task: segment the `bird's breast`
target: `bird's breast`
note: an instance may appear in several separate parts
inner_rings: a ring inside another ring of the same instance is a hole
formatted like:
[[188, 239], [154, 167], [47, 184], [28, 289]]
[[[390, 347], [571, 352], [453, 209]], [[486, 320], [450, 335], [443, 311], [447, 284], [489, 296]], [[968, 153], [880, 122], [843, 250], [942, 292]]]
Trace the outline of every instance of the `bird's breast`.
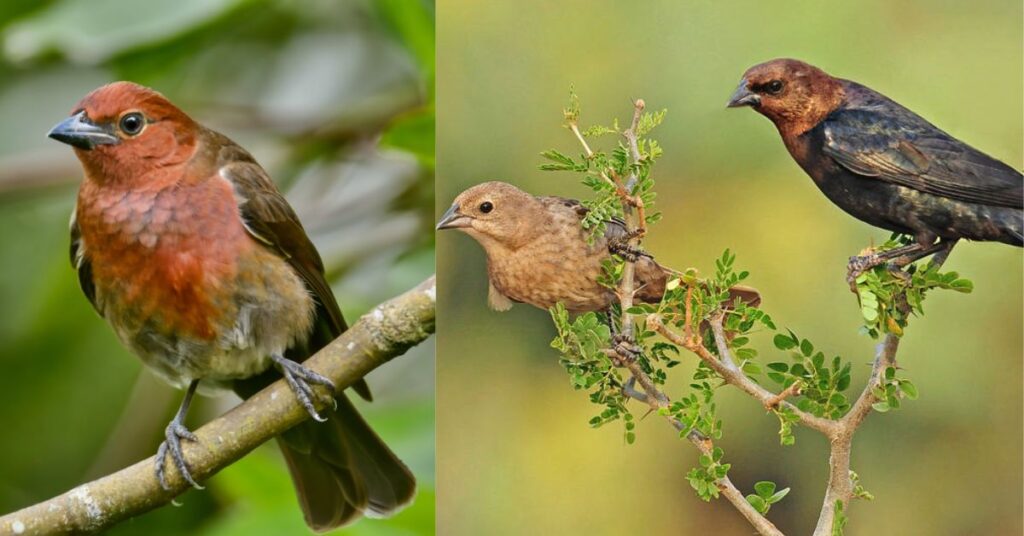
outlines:
[[608, 255], [598, 246], [589, 246], [576, 232], [571, 240], [560, 240], [556, 235], [546, 235], [523, 247], [513, 251], [488, 252], [488, 271], [491, 282], [504, 296], [545, 309], [562, 302], [570, 311], [598, 310], [606, 307], [611, 297], [609, 291], [598, 283], [603, 270], [601, 262]]
[[224, 181], [210, 181], [190, 186], [124, 191], [105, 190], [85, 182], [79, 197], [77, 219], [86, 256], [91, 265], [98, 307], [123, 341], [159, 373], [177, 384], [195, 377], [233, 378], [255, 374], [266, 368], [268, 353], [281, 352], [311, 331], [313, 304], [305, 285], [284, 259], [254, 241], [246, 232], [229, 184]]

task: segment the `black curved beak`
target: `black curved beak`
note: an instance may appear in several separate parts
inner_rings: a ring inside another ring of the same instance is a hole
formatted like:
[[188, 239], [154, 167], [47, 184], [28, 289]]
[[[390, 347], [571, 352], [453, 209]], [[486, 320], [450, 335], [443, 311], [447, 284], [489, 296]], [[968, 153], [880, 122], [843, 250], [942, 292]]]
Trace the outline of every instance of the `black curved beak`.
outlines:
[[83, 150], [90, 150], [99, 145], [112, 145], [120, 143], [120, 138], [107, 128], [94, 123], [86, 116], [85, 111], [81, 111], [60, 122], [49, 131], [48, 137]]
[[454, 204], [442, 215], [442, 216], [436, 226], [436, 230], [442, 230], [469, 227], [471, 224], [471, 218], [462, 214], [459, 210], [459, 206]]
[[726, 107], [731, 108], [745, 106], [756, 106], [760, 104], [760, 96], [752, 92], [748, 88], [748, 82], [745, 78], [741, 80], [739, 85], [730, 98]]

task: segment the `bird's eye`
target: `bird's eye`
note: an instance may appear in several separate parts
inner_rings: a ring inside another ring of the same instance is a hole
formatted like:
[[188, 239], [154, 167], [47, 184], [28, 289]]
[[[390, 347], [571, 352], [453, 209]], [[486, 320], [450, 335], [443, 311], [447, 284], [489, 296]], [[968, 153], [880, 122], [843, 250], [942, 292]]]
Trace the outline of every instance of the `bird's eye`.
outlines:
[[119, 126], [124, 133], [132, 136], [138, 134], [142, 129], [145, 123], [143, 116], [139, 113], [136, 112], [127, 114], [120, 119]]
[[480, 212], [484, 213], [484, 214], [488, 213], [492, 211], [494, 207], [494, 205], [490, 202], [484, 201], [479, 207]]
[[779, 80], [774, 80], [769, 82], [766, 87], [767, 91], [771, 94], [778, 94], [782, 91], [783, 87], [783, 82]]

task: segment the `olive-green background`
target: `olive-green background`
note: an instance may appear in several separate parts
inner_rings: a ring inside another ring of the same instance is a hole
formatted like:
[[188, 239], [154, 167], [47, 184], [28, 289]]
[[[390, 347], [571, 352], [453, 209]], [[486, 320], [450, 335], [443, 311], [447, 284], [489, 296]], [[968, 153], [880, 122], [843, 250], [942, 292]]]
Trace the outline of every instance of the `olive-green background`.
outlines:
[[[82, 296], [68, 258], [68, 221], [82, 173], [71, 149], [44, 136], [88, 91], [113, 80], [128, 79], [156, 88], [201, 123], [224, 133], [248, 149], [281, 186], [325, 260], [338, 300], [350, 323], [379, 302], [413, 286], [432, 273], [434, 5], [428, 1], [384, 0], [291, 1], [287, 0], [14, 0], [0, 3], [0, 266], [0, 514], [27, 506], [153, 455], [182, 395], [144, 370]], [[179, 498], [180, 507], [167, 506], [118, 525], [109, 534], [283, 536], [307, 533], [283, 460], [272, 441], [210, 479], [204, 491], [189, 491]], [[362, 520], [343, 533], [390, 536], [434, 533], [434, 425], [433, 340], [368, 375], [376, 403], [358, 403], [368, 421], [410, 466], [420, 481], [415, 503], [391, 520]], [[197, 399], [187, 420], [194, 428], [238, 403], [235, 396]]]
[[[559, 124], [570, 83], [583, 99], [583, 124], [629, 119], [631, 98], [643, 97], [652, 109], [669, 108], [665, 124], [654, 132], [667, 154], [655, 167], [663, 221], [653, 228], [646, 247], [667, 265], [713, 271], [713, 258], [729, 246], [764, 295], [764, 305], [776, 322], [855, 363], [854, 390], [862, 387], [875, 342], [858, 333], [858, 308], [843, 279], [847, 256], [889, 234], [860, 223], [830, 204], [789, 157], [770, 122], [749, 110], [726, 110], [724, 105], [747, 66], [779, 56], [799, 58], [879, 90], [958, 137], [1017, 168], [1022, 168], [1022, 7], [1020, 1], [790, 2], [446, 0], [438, 2], [438, 215], [462, 189], [491, 178], [513, 182], [534, 193], [578, 196], [587, 193], [572, 175], [538, 172], [539, 152], [550, 147], [578, 155], [578, 145]], [[438, 532], [445, 534], [752, 534], [752, 529], [726, 501], [700, 503], [684, 478], [697, 459], [694, 450], [655, 416], [639, 422], [637, 444], [625, 446], [619, 425], [593, 430], [586, 423], [595, 410], [582, 392], [573, 391], [548, 344], [554, 333], [546, 312], [521, 304], [504, 314], [487, 310], [484, 254], [471, 238], [448, 231], [438, 237]], [[895, 413], [870, 415], [854, 440], [853, 467], [877, 500], [852, 504], [848, 535], [1006, 535], [1022, 533], [1022, 250], [1001, 244], [962, 243], [945, 265], [976, 282], [973, 295], [937, 291], [926, 300], [926, 318], [912, 320], [898, 358], [922, 396]], [[768, 516], [787, 534], [810, 534], [827, 480], [827, 444], [817, 433], [799, 429], [795, 447], [779, 447], [776, 420], [746, 396], [726, 387], [718, 396], [726, 434], [722, 440], [733, 481], [746, 493], [762, 478], [794, 489]], [[691, 358], [674, 372], [669, 395], [683, 392]], [[775, 356], [767, 333], [754, 341], [766, 359]]]

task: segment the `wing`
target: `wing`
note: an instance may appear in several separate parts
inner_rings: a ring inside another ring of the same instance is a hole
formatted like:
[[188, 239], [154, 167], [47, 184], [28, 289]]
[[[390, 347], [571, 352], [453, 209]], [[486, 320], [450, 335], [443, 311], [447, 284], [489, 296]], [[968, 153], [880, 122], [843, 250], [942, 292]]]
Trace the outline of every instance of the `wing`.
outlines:
[[1013, 168], [978, 151], [940, 130], [904, 108], [891, 102], [876, 103], [871, 107], [839, 110], [823, 121], [825, 141], [824, 152], [842, 166], [858, 174], [879, 179], [930, 194], [966, 202], [1020, 208], [1024, 205], [1024, 176]]
[[[223, 136], [211, 131], [210, 135], [215, 137], [215, 146], [221, 147], [217, 160], [218, 173], [233, 184], [239, 203], [239, 210], [245, 226], [251, 236], [277, 253], [288, 262], [304, 282], [317, 303], [315, 327], [309, 342], [308, 354], [312, 355], [347, 329], [347, 325], [329, 285], [326, 281], [321, 257], [308, 237], [294, 211], [266, 173], [250, 154]], [[370, 392], [364, 381], [360, 381], [352, 386], [360, 395], [369, 400]]]
[[70, 226], [70, 260], [77, 273], [81, 289], [95, 310], [102, 316], [102, 312], [96, 303], [95, 288], [92, 272], [91, 264], [86, 254], [79, 227], [77, 223], [76, 212], [72, 211]]
[[[549, 206], [556, 205], [561, 205], [576, 213], [581, 222], [590, 210], [578, 200], [554, 196], [538, 197], [544, 203]], [[617, 218], [605, 220], [605, 231], [604, 236], [606, 240], [623, 239], [627, 234], [625, 222]]]

